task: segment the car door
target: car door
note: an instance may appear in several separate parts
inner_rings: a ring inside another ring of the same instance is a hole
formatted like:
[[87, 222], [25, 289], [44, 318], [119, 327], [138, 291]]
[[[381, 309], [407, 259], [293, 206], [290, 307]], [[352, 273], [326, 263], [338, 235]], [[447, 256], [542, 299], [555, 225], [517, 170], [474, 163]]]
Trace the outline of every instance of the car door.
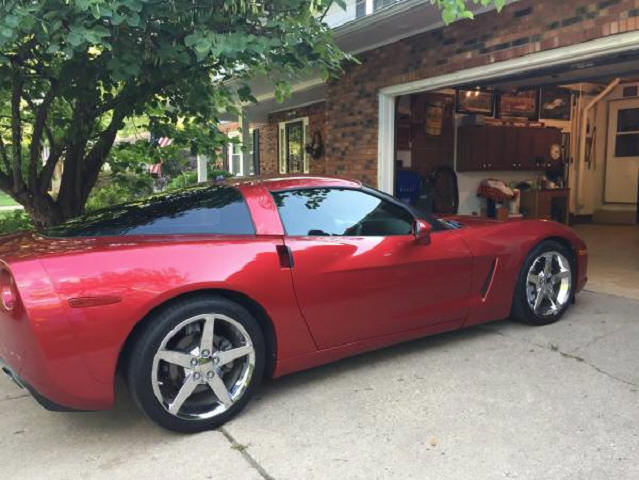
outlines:
[[468, 312], [468, 300], [471, 278], [472, 260], [469, 250], [453, 229], [434, 232], [428, 245], [417, 242], [413, 233], [414, 219], [411, 213], [401, 205], [367, 191], [341, 188], [312, 188], [272, 193], [285, 229], [285, 242], [292, 256], [292, 276], [300, 308], [319, 347], [328, 348], [367, 338], [381, 336], [448, 322], [453, 326], [461, 325]]

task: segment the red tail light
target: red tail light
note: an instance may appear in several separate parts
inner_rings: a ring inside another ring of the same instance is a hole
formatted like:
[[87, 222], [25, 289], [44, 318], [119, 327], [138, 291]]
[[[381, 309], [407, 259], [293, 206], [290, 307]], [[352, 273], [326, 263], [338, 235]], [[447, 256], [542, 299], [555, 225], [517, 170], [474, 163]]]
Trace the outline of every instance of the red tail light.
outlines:
[[10, 311], [14, 308], [17, 300], [17, 296], [14, 279], [13, 278], [9, 271], [3, 269], [0, 273], [0, 301], [2, 305], [5, 310]]

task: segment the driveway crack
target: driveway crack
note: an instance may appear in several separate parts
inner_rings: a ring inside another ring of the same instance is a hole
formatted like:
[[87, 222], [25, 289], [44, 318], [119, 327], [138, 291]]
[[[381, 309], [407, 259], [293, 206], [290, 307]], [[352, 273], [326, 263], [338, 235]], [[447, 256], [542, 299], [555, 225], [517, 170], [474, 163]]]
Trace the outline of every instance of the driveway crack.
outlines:
[[232, 448], [238, 450], [251, 467], [253, 467], [261, 476], [265, 480], [274, 480], [274, 479], [251, 455], [248, 451], [246, 446], [239, 443], [224, 427], [217, 428], [229, 442]]
[[618, 332], [619, 331], [625, 328], [627, 326], [623, 326], [611, 331], [595, 337], [591, 340], [585, 344], [577, 347], [572, 350], [571, 349], [571, 353], [577, 352], [579, 350], [583, 348], [586, 348], [607, 337]]
[[511, 340], [517, 341], [553, 352], [557, 353], [563, 357], [572, 359], [579, 362], [583, 363], [598, 372], [614, 380], [632, 387], [639, 388], [639, 384], [634, 383], [618, 377], [611, 373], [604, 370], [580, 356], [573, 353], [560, 351], [555, 345], [546, 345], [507, 335], [500, 331], [486, 326], [481, 326], [480, 328], [487, 330], [495, 334]]
[[16, 400], [30, 397], [31, 396], [28, 392], [24, 394], [8, 395], [2, 398], [0, 398], [0, 402], [8, 401], [12, 400]]

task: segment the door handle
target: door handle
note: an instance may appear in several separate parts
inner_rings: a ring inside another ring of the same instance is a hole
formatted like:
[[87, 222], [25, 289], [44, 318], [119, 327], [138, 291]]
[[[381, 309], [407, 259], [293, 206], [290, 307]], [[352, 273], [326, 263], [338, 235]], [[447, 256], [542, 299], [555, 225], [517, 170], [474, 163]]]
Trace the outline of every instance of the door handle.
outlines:
[[277, 245], [276, 248], [278, 255], [280, 266], [283, 268], [293, 268], [294, 264], [293, 254], [291, 250], [288, 246], [284, 245]]

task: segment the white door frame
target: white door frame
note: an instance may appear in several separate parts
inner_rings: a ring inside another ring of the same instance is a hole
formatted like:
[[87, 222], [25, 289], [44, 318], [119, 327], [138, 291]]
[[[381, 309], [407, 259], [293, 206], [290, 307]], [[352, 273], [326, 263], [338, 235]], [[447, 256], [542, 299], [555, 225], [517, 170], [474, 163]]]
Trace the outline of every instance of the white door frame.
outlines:
[[434, 90], [455, 85], [472, 83], [533, 70], [588, 60], [596, 57], [639, 49], [639, 31], [614, 35], [569, 46], [534, 53], [513, 59], [458, 71], [451, 73], [387, 87], [380, 89], [378, 94], [379, 110], [378, 141], [378, 188], [392, 195], [394, 188], [395, 100], [397, 96]]
[[[611, 170], [616, 166], [612, 164], [613, 158], [622, 158], [614, 156], [617, 132], [616, 128], [617, 124], [617, 116], [613, 114], [617, 109], [622, 108], [627, 104], [631, 108], [639, 108], [639, 98], [634, 97], [612, 99], [608, 101], [608, 116], [606, 128], [606, 136], [605, 163], [603, 183], [604, 188], [603, 195], [603, 204], [637, 205], [637, 189], [635, 173], [639, 164], [639, 157], [623, 157], [623, 162], [630, 171], [622, 172], [617, 171], [615, 177], [619, 178], [621, 176], [625, 180], [630, 180], [633, 184], [630, 193], [634, 200], [621, 200], [619, 197], [623, 190], [620, 185], [612, 188]], [[609, 199], [613, 194], [617, 195], [617, 199]]]

